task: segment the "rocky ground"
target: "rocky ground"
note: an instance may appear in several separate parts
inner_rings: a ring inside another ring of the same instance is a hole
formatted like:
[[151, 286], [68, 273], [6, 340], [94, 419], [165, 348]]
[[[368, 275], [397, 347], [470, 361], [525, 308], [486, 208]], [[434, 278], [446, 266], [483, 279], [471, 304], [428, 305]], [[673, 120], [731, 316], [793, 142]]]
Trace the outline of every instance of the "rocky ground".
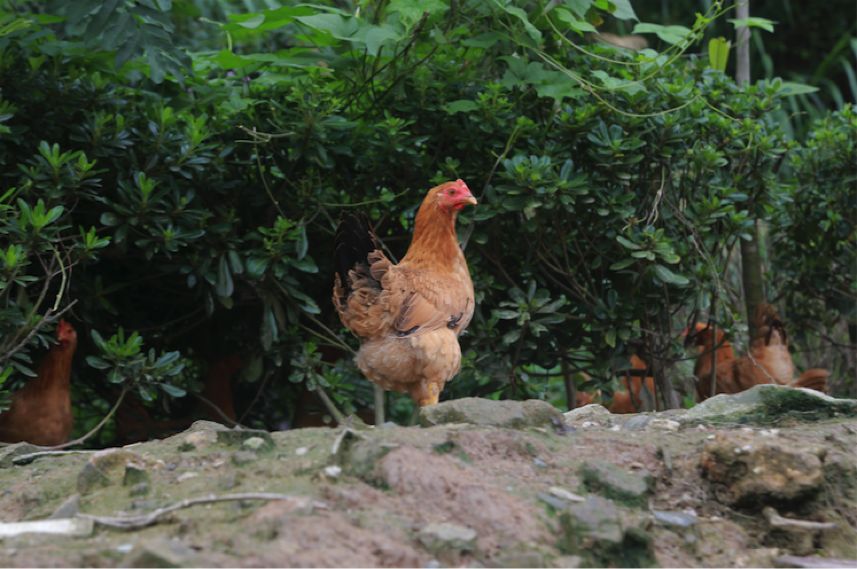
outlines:
[[20, 443], [0, 451], [0, 566], [500, 566], [504, 567], [651, 566], [857, 566], [857, 401], [835, 400], [806, 391], [762, 385], [738, 396], [718, 396], [688, 411], [618, 416], [592, 405], [564, 415], [541, 401], [501, 402], [473, 399], [457, 400], [422, 410], [421, 427], [348, 427], [273, 432], [232, 430], [203, 421], [173, 438], [104, 451], [41, 455], [36, 447]]

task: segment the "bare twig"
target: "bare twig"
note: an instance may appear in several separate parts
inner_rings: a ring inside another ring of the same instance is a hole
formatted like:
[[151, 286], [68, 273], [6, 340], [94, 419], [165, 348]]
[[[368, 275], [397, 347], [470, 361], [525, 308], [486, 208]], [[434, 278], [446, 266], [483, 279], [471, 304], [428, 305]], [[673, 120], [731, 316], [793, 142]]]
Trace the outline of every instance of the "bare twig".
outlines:
[[337, 407], [321, 385], [317, 384], [316, 386], [316, 390], [320, 398], [327, 409], [331, 414], [338, 425], [343, 425], [345, 421], [345, 417], [343, 413], [339, 411]]
[[78, 438], [68, 442], [48, 448], [52, 450], [61, 449], [83, 443], [100, 430], [112, 417], [123, 401], [129, 389], [127, 383], [123, 388], [117, 401], [104, 418], [92, 429], [84, 435]]
[[39, 458], [46, 456], [61, 456], [75, 454], [92, 454], [99, 451], [93, 450], [87, 450], [77, 449], [75, 450], [45, 450], [19, 455], [12, 458], [12, 463], [18, 465], [27, 464]]
[[238, 493], [219, 496], [214, 495], [198, 498], [186, 499], [166, 507], [157, 509], [147, 514], [132, 516], [103, 516], [84, 514], [77, 514], [78, 518], [93, 520], [97, 524], [108, 527], [127, 530], [146, 527], [154, 524], [167, 515], [175, 511], [193, 506], [220, 502], [253, 500], [274, 501], [293, 501], [297, 507], [326, 508], [326, 504], [312, 500], [308, 498], [275, 493]]

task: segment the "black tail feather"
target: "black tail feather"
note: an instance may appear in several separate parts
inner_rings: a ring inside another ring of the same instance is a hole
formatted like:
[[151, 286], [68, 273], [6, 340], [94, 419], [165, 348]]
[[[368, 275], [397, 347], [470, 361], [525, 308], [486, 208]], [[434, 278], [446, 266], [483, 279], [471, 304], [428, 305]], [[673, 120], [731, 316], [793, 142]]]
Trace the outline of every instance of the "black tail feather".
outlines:
[[364, 214], [348, 214], [342, 217], [338, 226], [335, 238], [335, 268], [347, 296], [351, 291], [350, 283], [348, 277], [348, 272], [360, 264], [367, 265], [367, 255], [373, 251], [380, 248], [377, 238], [369, 223], [368, 217]]

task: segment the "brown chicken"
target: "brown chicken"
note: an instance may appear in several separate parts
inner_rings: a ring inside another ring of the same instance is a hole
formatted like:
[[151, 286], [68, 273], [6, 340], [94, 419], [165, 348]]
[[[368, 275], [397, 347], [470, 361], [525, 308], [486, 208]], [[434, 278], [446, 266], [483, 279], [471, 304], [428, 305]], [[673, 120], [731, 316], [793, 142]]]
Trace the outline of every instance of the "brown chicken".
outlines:
[[[626, 374], [624, 378], [624, 384], [626, 389], [614, 392], [612, 402], [608, 409], [611, 413], [618, 414], [623, 414], [636, 413], [642, 410], [642, 403], [641, 392], [644, 381], [642, 377]], [[630, 360], [632, 370], [648, 370], [646, 362], [636, 355], [632, 354]], [[648, 375], [645, 379], [645, 385], [648, 392], [651, 396], [654, 396], [654, 378]]]
[[43, 446], [54, 446], [66, 442], [70, 437], [73, 427], [73, 421], [70, 392], [71, 363], [77, 344], [77, 332], [67, 321], [59, 320], [56, 331], [58, 343], [52, 347], [42, 359], [37, 369], [37, 377], [31, 380], [21, 389], [14, 393], [10, 409], [0, 415], [0, 441], [13, 443], [24, 441]]
[[465, 259], [457, 239], [455, 225], [457, 213], [467, 205], [476, 205], [476, 200], [461, 179], [442, 184], [429, 190], [416, 215], [413, 238], [405, 257], [395, 265], [384, 254], [365, 217], [348, 216], [340, 223], [336, 238], [336, 270], [333, 301], [342, 323], [361, 339], [361, 346], [355, 358], [356, 364], [367, 378], [384, 389], [408, 393], [419, 406], [436, 404], [443, 387], [460, 370], [461, 354], [458, 337], [468, 325], [474, 312], [474, 290]]
[[736, 359], [731, 345], [725, 341], [723, 332], [718, 328], [715, 339], [706, 325], [697, 324], [697, 331], [694, 336], [695, 342], [702, 352], [697, 361], [694, 372], [698, 380], [697, 392], [700, 402], [711, 395], [711, 350], [716, 348], [717, 367], [716, 371], [717, 393], [738, 393], [759, 384], [775, 384], [809, 388], [824, 392], [826, 388], [827, 370], [809, 369], [796, 379], [794, 365], [788, 349], [787, 334], [782, 321], [773, 306], [760, 303], [754, 316], [756, 333], [750, 344], [750, 349], [746, 355]]
[[718, 393], [735, 393], [742, 390], [732, 386], [732, 375], [734, 371], [735, 354], [732, 345], [726, 340], [724, 331], [718, 327], [715, 332], [708, 324], [696, 323], [695, 331], [687, 336], [688, 342], [696, 345], [700, 354], [694, 368], [694, 375], [697, 379], [697, 392], [698, 400], [701, 401], [711, 396], [711, 377], [712, 363], [711, 354], [714, 350], [716, 365], [716, 370], [718, 386], [728, 386], [737, 390], [731, 391], [725, 391], [719, 388]]

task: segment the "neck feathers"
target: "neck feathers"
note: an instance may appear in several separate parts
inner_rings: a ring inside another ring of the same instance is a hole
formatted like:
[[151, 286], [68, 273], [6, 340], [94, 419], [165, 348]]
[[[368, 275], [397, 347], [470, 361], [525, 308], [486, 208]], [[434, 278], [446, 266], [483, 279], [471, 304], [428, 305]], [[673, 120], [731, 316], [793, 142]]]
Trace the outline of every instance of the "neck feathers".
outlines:
[[459, 246], [455, 229], [456, 212], [443, 210], [434, 201], [425, 200], [421, 206], [416, 216], [414, 233], [412, 242], [404, 259], [413, 264], [434, 264], [451, 268], [463, 256]]

